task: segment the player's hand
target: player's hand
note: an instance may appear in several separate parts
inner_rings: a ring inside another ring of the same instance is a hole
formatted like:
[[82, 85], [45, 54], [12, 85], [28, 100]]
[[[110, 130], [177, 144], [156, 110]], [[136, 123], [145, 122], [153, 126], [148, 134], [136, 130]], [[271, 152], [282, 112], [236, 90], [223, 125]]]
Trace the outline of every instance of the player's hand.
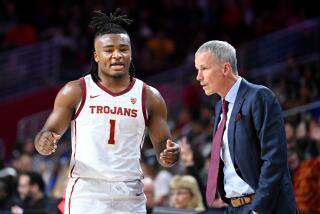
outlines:
[[61, 137], [61, 135], [59, 135], [53, 132], [49, 131], [44, 131], [40, 133], [39, 139], [35, 144], [36, 150], [42, 155], [49, 155], [55, 152], [57, 148], [57, 143], [58, 141]]
[[167, 166], [171, 166], [179, 159], [180, 151], [180, 146], [176, 143], [168, 139], [166, 143], [166, 149], [162, 150], [164, 151], [160, 153], [160, 159], [163, 164], [163, 165]]

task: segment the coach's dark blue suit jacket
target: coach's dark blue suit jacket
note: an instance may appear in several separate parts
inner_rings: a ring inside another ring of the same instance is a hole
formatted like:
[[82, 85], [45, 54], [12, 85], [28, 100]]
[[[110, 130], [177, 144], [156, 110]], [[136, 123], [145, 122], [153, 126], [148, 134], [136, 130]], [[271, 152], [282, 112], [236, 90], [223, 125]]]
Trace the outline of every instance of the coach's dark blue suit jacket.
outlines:
[[[282, 111], [280, 106], [274, 94], [267, 87], [252, 84], [244, 79], [242, 79], [234, 105], [230, 118], [228, 129], [228, 141], [231, 158], [238, 175], [255, 190], [255, 198], [251, 205], [253, 210], [257, 211], [260, 214], [292, 214], [297, 213], [295, 200], [287, 163], [287, 149]], [[223, 162], [220, 161], [221, 164], [219, 169], [218, 184], [218, 190], [223, 200], [228, 203], [229, 202], [225, 195], [223, 182], [224, 178], [223, 173]], [[221, 100], [216, 104], [215, 113], [216, 116], [214, 129], [215, 131], [220, 120], [221, 108]]]

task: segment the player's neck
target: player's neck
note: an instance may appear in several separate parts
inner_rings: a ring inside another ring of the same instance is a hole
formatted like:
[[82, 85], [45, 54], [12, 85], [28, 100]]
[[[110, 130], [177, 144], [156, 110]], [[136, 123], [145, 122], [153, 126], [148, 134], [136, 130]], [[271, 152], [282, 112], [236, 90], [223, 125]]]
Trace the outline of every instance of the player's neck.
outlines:
[[131, 83], [130, 78], [129, 76], [125, 76], [120, 78], [117, 78], [109, 76], [104, 76], [99, 78], [101, 79], [100, 83], [105, 87], [112, 92], [117, 93], [122, 91], [126, 89], [130, 84]]

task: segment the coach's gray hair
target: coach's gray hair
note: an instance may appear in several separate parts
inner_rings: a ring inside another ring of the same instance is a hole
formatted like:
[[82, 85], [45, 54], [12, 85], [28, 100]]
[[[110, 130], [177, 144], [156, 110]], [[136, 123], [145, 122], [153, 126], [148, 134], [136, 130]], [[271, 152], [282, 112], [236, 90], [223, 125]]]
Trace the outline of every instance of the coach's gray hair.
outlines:
[[207, 51], [211, 53], [213, 55], [217, 57], [220, 62], [226, 62], [230, 63], [231, 66], [234, 73], [234, 74], [238, 75], [237, 64], [236, 51], [234, 47], [230, 44], [228, 42], [216, 40], [211, 40], [213, 41], [209, 41], [200, 46], [196, 53], [194, 54], [196, 55], [200, 53], [207, 52]]

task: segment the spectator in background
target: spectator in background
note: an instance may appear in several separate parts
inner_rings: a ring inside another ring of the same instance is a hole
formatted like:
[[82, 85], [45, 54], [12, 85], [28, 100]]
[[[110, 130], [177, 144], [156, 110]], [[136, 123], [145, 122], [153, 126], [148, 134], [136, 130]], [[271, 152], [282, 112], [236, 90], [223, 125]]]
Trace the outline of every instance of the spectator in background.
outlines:
[[318, 152], [315, 138], [313, 137], [315, 132], [314, 131], [316, 127], [315, 123], [314, 121], [308, 122], [302, 120], [298, 125], [296, 129], [296, 135], [297, 143], [296, 145], [299, 151], [301, 156], [303, 159], [307, 159], [318, 156]]
[[20, 18], [20, 19], [17, 25], [12, 26], [12, 28], [8, 30], [8, 31], [5, 36], [3, 44], [3, 48], [13, 48], [30, 44], [34, 43], [38, 40], [37, 29], [31, 24], [27, 22], [26, 22]]
[[200, 91], [201, 89], [198, 83], [194, 77], [189, 81], [191, 82], [187, 85], [185, 87], [183, 90], [183, 105], [185, 108], [194, 109], [198, 109], [200, 103], [202, 102], [201, 97]]
[[28, 154], [21, 153], [23, 154], [17, 153], [15, 159], [13, 161], [13, 166], [16, 170], [18, 173], [18, 174], [27, 172], [28, 171], [32, 170], [32, 157]]
[[312, 148], [314, 149], [313, 153], [312, 154], [313, 156], [311, 157], [319, 157], [320, 153], [320, 125], [318, 121], [314, 120], [313, 119], [310, 123], [309, 130], [310, 139], [312, 140], [313, 144]]
[[205, 209], [199, 186], [196, 180], [193, 176], [187, 175], [177, 175], [172, 178], [172, 179], [170, 183], [170, 207], [174, 208], [185, 209], [193, 209], [197, 211], [202, 211]]
[[[196, 162], [194, 154], [195, 152], [198, 154], [197, 150], [193, 150], [188, 142], [186, 137], [184, 137], [177, 142], [180, 144], [181, 150], [180, 159], [184, 168], [185, 175], [186, 174], [193, 176], [197, 181], [199, 185], [200, 193], [201, 191], [202, 198], [204, 198], [205, 194], [204, 190], [204, 186], [200, 177], [201, 170], [203, 169], [203, 161], [200, 168], [198, 163], [198, 167], [196, 167]], [[202, 157], [200, 154], [198, 155]]]
[[308, 160], [303, 160], [298, 153], [297, 147], [296, 143], [288, 143], [288, 161], [290, 169], [292, 170], [294, 190], [295, 196], [297, 203], [298, 208], [301, 213], [306, 214], [320, 213], [320, 181], [320, 158], [312, 158]]
[[0, 138], [0, 211], [10, 211], [11, 206], [14, 204], [15, 196], [16, 196], [15, 192], [16, 186], [16, 181], [17, 173], [15, 169], [11, 167], [7, 167], [5, 164], [4, 157], [4, 147], [2, 143]]
[[151, 177], [146, 177], [142, 180], [144, 187], [144, 192], [146, 196], [147, 200], [146, 204], [147, 214], [152, 214], [152, 211], [155, 204], [155, 187], [154, 182]]
[[[182, 139], [177, 142], [180, 144], [181, 150], [180, 158], [184, 167], [185, 167], [185, 173], [194, 177], [197, 181], [199, 185], [200, 190], [204, 205], [206, 205], [205, 198], [205, 187], [203, 183], [203, 179], [201, 179], [202, 170], [204, 170], [203, 165], [203, 158], [199, 152], [195, 149], [192, 149], [191, 145], [187, 142], [187, 138], [183, 137]], [[214, 202], [214, 204], [210, 207], [217, 208], [223, 208], [227, 207], [227, 204], [222, 201], [220, 197]], [[200, 160], [200, 165], [199, 162], [199, 158]]]
[[13, 206], [11, 210], [14, 214], [23, 212], [24, 213], [34, 213], [55, 214], [59, 214], [57, 206], [58, 201], [47, 196], [44, 191], [45, 185], [41, 175], [36, 172], [31, 171], [20, 174], [18, 181], [18, 189], [19, 197], [20, 201], [14, 206]]
[[155, 188], [155, 197], [154, 195], [155, 204], [159, 206], [162, 206], [166, 204], [168, 200], [170, 191], [170, 187], [169, 185], [172, 178], [172, 177], [171, 173], [167, 170], [166, 169], [162, 169], [160, 165], [158, 164], [156, 156], [153, 149], [148, 149], [146, 150], [145, 150], [143, 155], [141, 164], [144, 175], [153, 179]]
[[0, 177], [0, 214], [2, 210], [3, 211], [10, 211], [11, 207], [14, 205], [14, 197], [13, 190], [12, 179], [10, 176], [6, 176], [4, 177]]

